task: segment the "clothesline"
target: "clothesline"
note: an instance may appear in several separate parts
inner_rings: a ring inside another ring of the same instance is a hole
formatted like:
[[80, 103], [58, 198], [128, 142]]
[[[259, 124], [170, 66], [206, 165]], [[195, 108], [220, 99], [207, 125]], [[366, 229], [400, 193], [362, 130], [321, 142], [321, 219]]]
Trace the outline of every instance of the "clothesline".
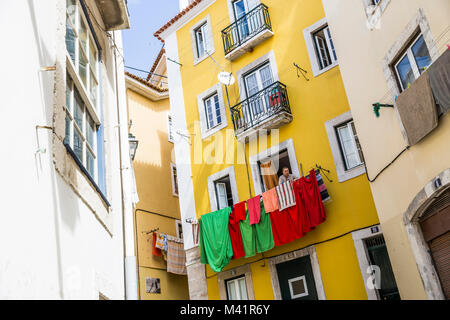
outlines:
[[[312, 169], [307, 177], [302, 177], [293, 181], [289, 180], [257, 196], [229, 207], [201, 216], [199, 223], [201, 262], [209, 265], [213, 271], [219, 272], [233, 259], [244, 257], [248, 258], [260, 253], [270, 250], [274, 247], [289, 243], [304, 236], [317, 226], [325, 221], [326, 215], [322, 201], [330, 199], [319, 170]], [[318, 177], [320, 177], [322, 190], [319, 189]]]

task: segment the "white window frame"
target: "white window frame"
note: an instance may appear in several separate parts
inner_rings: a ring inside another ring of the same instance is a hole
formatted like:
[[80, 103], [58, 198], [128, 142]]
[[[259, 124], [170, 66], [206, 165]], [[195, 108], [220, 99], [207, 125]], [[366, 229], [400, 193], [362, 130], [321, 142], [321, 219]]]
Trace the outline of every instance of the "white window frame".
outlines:
[[251, 169], [254, 188], [255, 194], [262, 194], [263, 191], [261, 187], [263, 185], [263, 181], [261, 181], [260, 171], [259, 166], [259, 162], [268, 158], [268, 157], [272, 157], [278, 154], [283, 150], [287, 150], [290, 164], [291, 168], [291, 174], [295, 177], [300, 177], [300, 174], [294, 146], [292, 138], [282, 142], [281, 143], [252, 156], [249, 157], [249, 161]]
[[[238, 281], [242, 279], [243, 279], [245, 283], [245, 287], [247, 292], [247, 299], [244, 300], [248, 300], [248, 292], [247, 288], [246, 279], [245, 275], [241, 275], [243, 276], [238, 276], [237, 278], [229, 280], [226, 280], [226, 285], [227, 295], [229, 298], [229, 284], [233, 282], [235, 282], [236, 283], [235, 288], [239, 288]], [[236, 290], [236, 294], [237, 298], [236, 300], [243, 300], [240, 294], [240, 290]]]
[[364, 286], [369, 300], [380, 300], [379, 294], [376, 288], [370, 289], [367, 285], [370, 275], [367, 271], [369, 267], [370, 263], [368, 252], [365, 244], [365, 240], [372, 237], [378, 236], [383, 234], [380, 225], [376, 225], [371, 227], [364, 229], [352, 232], [352, 236], [354, 244], [357, 257], [359, 264], [362, 277], [364, 282]]
[[[288, 281], [291, 297], [293, 299], [299, 298], [301, 297], [308, 296], [309, 294], [305, 275], [302, 276], [290, 279]], [[303, 280], [303, 281], [305, 288], [305, 292], [300, 294], [295, 295], [293, 291], [292, 284], [292, 282], [298, 281], [299, 280]]]
[[168, 141], [172, 143], [174, 143], [173, 126], [173, 118], [171, 114], [169, 112], [167, 115], [167, 119], [168, 137]]
[[[353, 169], [359, 166], [363, 165], [363, 162], [360, 155], [358, 151], [359, 151], [354, 133], [353, 132], [352, 123], [354, 127], [354, 123], [353, 119], [352, 119], [347, 122], [336, 126], [334, 129], [338, 131], [337, 133], [338, 139], [341, 147], [341, 151], [342, 157], [345, 163], [346, 171]], [[341, 134], [339, 132], [339, 129], [344, 127], [348, 130], [350, 130], [351, 136], [351, 140], [353, 148], [356, 152], [358, 156], [359, 160], [359, 163], [355, 166], [349, 169], [349, 165], [347, 157], [345, 153], [344, 143], [343, 143]]]
[[[222, 87], [223, 86], [219, 83], [203, 92], [197, 96], [197, 102], [200, 121], [202, 140], [207, 138], [223, 128], [227, 127], [227, 116], [226, 114]], [[211, 97], [217, 93], [219, 102], [221, 118], [221, 123], [214, 126], [208, 129], [207, 116], [205, 110], [205, 99]]]
[[[171, 176], [172, 184], [172, 192], [173, 196], [179, 197], [179, 193], [178, 175], [178, 171], [176, 177], [174, 175], [174, 169], [177, 170], [176, 166], [174, 163], [170, 163]], [[174, 186], [177, 186], [177, 188], [176, 187]]]
[[[342, 124], [351, 121], [353, 118], [350, 110], [347, 112], [336, 117], [326, 122], [325, 121], [325, 126], [329, 141], [334, 161], [339, 182], [343, 182], [361, 175], [365, 173], [365, 168], [363, 163], [360, 165], [351, 169], [347, 170], [344, 161], [344, 157], [342, 154], [340, 146], [340, 139], [338, 136], [335, 128]], [[360, 160], [363, 161], [363, 159]]]
[[[400, 75], [397, 68], [400, 63], [406, 55], [408, 59], [412, 69], [415, 79], [417, 79], [421, 74], [419, 69], [414, 55], [412, 51], [412, 47], [417, 43], [420, 37], [423, 37], [422, 33], [419, 33], [414, 39], [408, 47], [404, 49], [404, 53], [397, 59], [393, 66], [398, 83], [400, 87], [400, 90], [403, 91], [408, 89], [404, 87], [400, 77]], [[431, 55], [430, 58], [430, 66], [432, 61], [431, 60]], [[426, 45], [427, 45], [425, 41], [426, 40], [423, 40], [425, 44]], [[429, 52], [430, 54], [430, 50], [427, 48]], [[427, 69], [429, 66], [428, 64]]]
[[229, 167], [209, 176], [207, 179], [208, 190], [211, 209], [212, 212], [217, 211], [219, 206], [218, 205], [216, 195], [216, 191], [215, 182], [227, 176], [229, 176], [230, 183], [233, 201], [233, 205], [239, 202], [239, 196], [237, 186], [235, 173], [234, 166]]
[[[220, 105], [219, 96], [217, 92], [214, 93], [208, 97], [203, 100], [203, 104], [204, 106], [207, 126], [207, 130], [213, 129], [215, 127], [221, 124], [222, 123], [222, 114]], [[217, 97], [217, 102], [219, 105], [219, 115], [221, 120], [219, 123], [218, 121], [217, 108], [216, 104], [215, 97]], [[209, 102], [211, 110], [212, 122], [212, 123], [209, 122], [208, 103]]]
[[[66, 23], [69, 23], [75, 36], [75, 64], [73, 61], [67, 49], [66, 50], [66, 59], [67, 71], [70, 75], [75, 83], [79, 92], [91, 115], [98, 126], [100, 123], [99, 109], [100, 95], [100, 81], [101, 71], [99, 57], [100, 52], [96, 42], [94, 39], [95, 38], [82, 8], [78, 0], [75, 0], [75, 26], [72, 22], [66, 8]], [[87, 51], [83, 54], [88, 60], [86, 68], [87, 85], [84, 85], [79, 74], [79, 63], [80, 51], [78, 31], [80, 27], [80, 19], [82, 20], [86, 28], [87, 36], [86, 45]], [[95, 71], [94, 78], [97, 83], [97, 90], [96, 94], [97, 98], [96, 103], [93, 103], [88, 89], [90, 88], [91, 75], [93, 71]], [[90, 58], [91, 43], [96, 51], [95, 58], [96, 65], [92, 68]]]
[[218, 273], [217, 279], [218, 283], [220, 300], [227, 300], [227, 295], [226, 280], [231, 278], [235, 278], [241, 276], [245, 276], [246, 286], [247, 290], [248, 300], [255, 300], [255, 297], [253, 285], [251, 269], [249, 263], [241, 266]]
[[[207, 58], [208, 58], [208, 52], [210, 56], [215, 52], [214, 41], [212, 30], [212, 27], [210, 15], [209, 15], [204, 18], [195, 24], [190, 30], [191, 38], [191, 42], [193, 53], [193, 60], [194, 66]], [[201, 56], [198, 55], [198, 51], [197, 36], [196, 34], [198, 29], [203, 26], [205, 25], [203, 28], [206, 33], [205, 40], [206, 47], [205, 49], [205, 53]]]
[[[338, 60], [335, 59], [331, 48], [331, 45], [328, 38], [326, 36], [327, 44], [328, 48], [331, 60], [332, 60], [330, 65], [326, 67], [321, 69], [319, 61], [320, 57], [317, 55], [316, 48], [316, 42], [314, 38], [314, 34], [321, 29], [325, 28], [329, 28], [326, 18], [322, 18], [322, 19], [318, 21], [312, 25], [304, 29], [303, 32], [310, 61], [314, 77], [316, 77], [325, 72], [333, 68], [338, 65]], [[335, 51], [336, 53], [336, 46]]]

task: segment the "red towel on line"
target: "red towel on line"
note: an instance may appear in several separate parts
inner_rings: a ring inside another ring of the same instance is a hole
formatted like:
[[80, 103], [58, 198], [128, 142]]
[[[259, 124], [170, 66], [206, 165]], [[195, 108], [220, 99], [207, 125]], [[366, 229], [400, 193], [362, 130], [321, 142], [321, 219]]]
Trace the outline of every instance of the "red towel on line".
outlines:
[[301, 190], [302, 190], [300, 180], [298, 179], [293, 182], [293, 187], [297, 205], [296, 208], [297, 218], [296, 216], [297, 229], [300, 230], [303, 235], [315, 228], [311, 226], [310, 219], [308, 213], [307, 209], [306, 211], [304, 196]]
[[[242, 240], [240, 228], [239, 221], [246, 220], [241, 217], [239, 217], [236, 213], [236, 207], [235, 205], [235, 210], [233, 210], [229, 217], [229, 223], [228, 227], [232, 246], [233, 251], [233, 255], [232, 259], [238, 259], [245, 256], [245, 253]], [[245, 213], [245, 201], [244, 203], [244, 215]]]
[[247, 204], [250, 221], [250, 225], [256, 224], [259, 223], [260, 219], [261, 209], [260, 199], [261, 195], [257, 195], [257, 196], [247, 200]]
[[235, 214], [234, 215], [237, 220], [237, 222], [246, 220], [245, 200], [234, 205], [234, 210]]
[[156, 232], [153, 232], [152, 235], [153, 238], [151, 239], [153, 240], [152, 247], [152, 254], [159, 257], [162, 255], [161, 249], [155, 247], [157, 239], [157, 235]]
[[277, 211], [270, 212], [270, 216], [272, 229], [273, 239], [274, 237], [275, 246], [278, 246], [292, 242], [296, 239], [296, 234], [293, 226], [291, 220], [288, 210], [284, 210], [283, 212]]
[[324, 207], [322, 201], [316, 177], [314, 170], [310, 170], [309, 179], [305, 177], [301, 177], [299, 180], [299, 189], [302, 196], [304, 206], [306, 213], [309, 218], [310, 223], [310, 227], [314, 227], [320, 224], [326, 220], [326, 215]]

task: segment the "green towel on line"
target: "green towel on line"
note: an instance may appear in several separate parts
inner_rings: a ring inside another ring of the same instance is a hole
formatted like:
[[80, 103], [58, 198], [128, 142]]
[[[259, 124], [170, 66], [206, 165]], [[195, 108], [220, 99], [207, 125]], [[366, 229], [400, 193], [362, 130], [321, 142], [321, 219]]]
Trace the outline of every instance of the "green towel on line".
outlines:
[[269, 214], [266, 214], [263, 203], [261, 203], [261, 210], [260, 219], [259, 223], [254, 225], [256, 233], [256, 248], [258, 253], [264, 252], [274, 248], [275, 245], [272, 231], [271, 222]]
[[256, 255], [256, 236], [255, 225], [250, 225], [250, 220], [248, 212], [248, 210], [246, 210], [246, 220], [240, 222], [240, 228], [243, 245], [245, 254], [245, 258], [251, 257], [255, 255]]
[[229, 263], [233, 255], [233, 251], [228, 228], [229, 216], [232, 208], [228, 207], [215, 212], [203, 215], [199, 221], [200, 245], [201, 255], [200, 259], [202, 264], [209, 264], [211, 268], [214, 272], [221, 272], [224, 267]]

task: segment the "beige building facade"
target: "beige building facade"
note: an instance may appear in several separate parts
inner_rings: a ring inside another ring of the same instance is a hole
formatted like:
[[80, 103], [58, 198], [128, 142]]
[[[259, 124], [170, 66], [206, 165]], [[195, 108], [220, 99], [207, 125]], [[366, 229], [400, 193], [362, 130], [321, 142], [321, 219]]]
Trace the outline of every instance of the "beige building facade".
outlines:
[[[402, 96], [414, 94], [414, 82], [430, 68], [441, 61], [448, 52], [450, 39], [450, 2], [446, 0], [380, 0], [376, 1], [364, 0], [339, 1], [322, 0], [338, 56], [340, 69], [358, 135], [364, 155], [367, 172], [400, 295], [402, 299], [449, 299], [449, 265], [450, 167], [450, 115], [440, 111], [435, 127], [417, 142], [412, 142], [404, 115], [399, 112], [399, 104]], [[422, 118], [418, 116], [414, 121], [421, 122]], [[374, 103], [379, 115], [374, 113]], [[415, 110], [412, 102], [411, 111]]]

